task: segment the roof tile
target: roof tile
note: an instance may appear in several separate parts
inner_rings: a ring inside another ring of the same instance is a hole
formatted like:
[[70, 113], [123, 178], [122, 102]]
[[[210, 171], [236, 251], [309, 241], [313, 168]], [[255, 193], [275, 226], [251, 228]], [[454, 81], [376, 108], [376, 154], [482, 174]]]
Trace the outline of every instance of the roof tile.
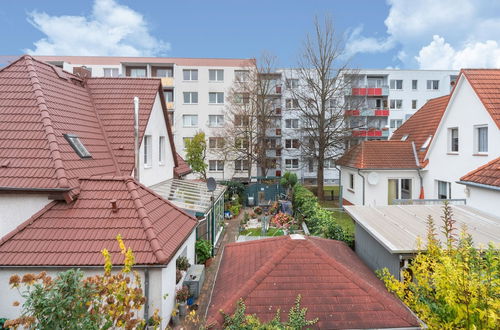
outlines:
[[468, 173], [459, 179], [465, 183], [470, 182], [491, 186], [500, 187], [500, 157], [499, 157]]

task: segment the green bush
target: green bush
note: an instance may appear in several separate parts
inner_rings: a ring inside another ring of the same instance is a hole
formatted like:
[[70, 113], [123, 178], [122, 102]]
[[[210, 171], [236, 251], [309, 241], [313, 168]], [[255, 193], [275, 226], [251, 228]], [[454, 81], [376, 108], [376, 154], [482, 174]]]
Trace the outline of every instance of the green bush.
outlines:
[[177, 258], [176, 263], [176, 268], [183, 271], [187, 271], [190, 266], [188, 258], [184, 256], [181, 256]]
[[233, 216], [238, 216], [241, 208], [241, 205], [239, 204], [235, 205], [231, 205], [229, 208], [229, 210]]
[[196, 242], [195, 247], [196, 254], [197, 258], [197, 262], [200, 264], [204, 264], [207, 259], [211, 258], [212, 248], [212, 246], [210, 242], [206, 240], [201, 239]]

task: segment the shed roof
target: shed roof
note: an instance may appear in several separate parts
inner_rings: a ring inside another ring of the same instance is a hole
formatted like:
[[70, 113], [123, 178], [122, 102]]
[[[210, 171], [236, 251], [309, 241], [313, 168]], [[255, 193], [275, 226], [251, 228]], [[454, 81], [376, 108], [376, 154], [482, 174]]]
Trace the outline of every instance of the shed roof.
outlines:
[[[443, 210], [442, 205], [400, 205], [378, 206], [357, 206], [353, 205], [344, 207], [357, 224], [365, 230], [391, 253], [417, 253], [417, 238], [421, 238], [423, 243], [426, 244], [427, 226], [427, 216], [432, 216], [437, 226], [439, 227]], [[456, 228], [460, 229], [464, 223], [467, 227], [468, 233], [472, 236], [475, 246], [479, 248], [486, 245], [490, 242], [500, 243], [500, 217], [490, 215], [468, 206], [460, 205], [450, 205], [453, 213], [453, 218], [456, 222]], [[442, 233], [439, 239], [444, 240]]]
[[496, 187], [500, 187], [500, 157], [499, 157], [485, 164], [461, 177], [459, 183], [467, 184], [474, 183], [485, 185], [485, 189], [487, 186]]

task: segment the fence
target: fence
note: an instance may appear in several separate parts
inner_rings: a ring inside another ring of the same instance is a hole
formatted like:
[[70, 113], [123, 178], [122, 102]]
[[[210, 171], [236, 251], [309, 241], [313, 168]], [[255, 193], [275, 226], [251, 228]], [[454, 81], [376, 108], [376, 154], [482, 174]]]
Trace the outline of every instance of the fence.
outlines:
[[265, 205], [280, 198], [285, 192], [283, 188], [279, 183], [270, 184], [256, 183], [248, 185], [245, 191], [244, 196], [246, 205], [249, 206], [248, 200], [250, 196], [252, 199], [253, 197], [254, 205]]
[[448, 202], [449, 204], [456, 205], [466, 205], [466, 199], [394, 199], [393, 201], [393, 205], [437, 205], [445, 203], [443, 202]]

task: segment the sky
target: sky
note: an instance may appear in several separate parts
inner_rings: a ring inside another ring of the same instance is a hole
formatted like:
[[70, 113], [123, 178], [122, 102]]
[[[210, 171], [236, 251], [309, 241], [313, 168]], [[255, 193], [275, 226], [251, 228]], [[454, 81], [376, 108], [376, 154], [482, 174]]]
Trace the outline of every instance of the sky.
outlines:
[[358, 68], [443, 69], [459, 69], [465, 67], [500, 67], [500, 0], [345, 0], [211, 0], [82, 0], [78, 1], [58, 0], [24, 0], [20, 1], [2, 1], [0, 8], [0, 55], [18, 55], [26, 53], [37, 55], [99, 55], [236, 58], [257, 58], [264, 52], [275, 55], [279, 67], [295, 67], [306, 35], [312, 32], [314, 17], [332, 17], [337, 36], [345, 42], [343, 61], [349, 61], [350, 66]]

